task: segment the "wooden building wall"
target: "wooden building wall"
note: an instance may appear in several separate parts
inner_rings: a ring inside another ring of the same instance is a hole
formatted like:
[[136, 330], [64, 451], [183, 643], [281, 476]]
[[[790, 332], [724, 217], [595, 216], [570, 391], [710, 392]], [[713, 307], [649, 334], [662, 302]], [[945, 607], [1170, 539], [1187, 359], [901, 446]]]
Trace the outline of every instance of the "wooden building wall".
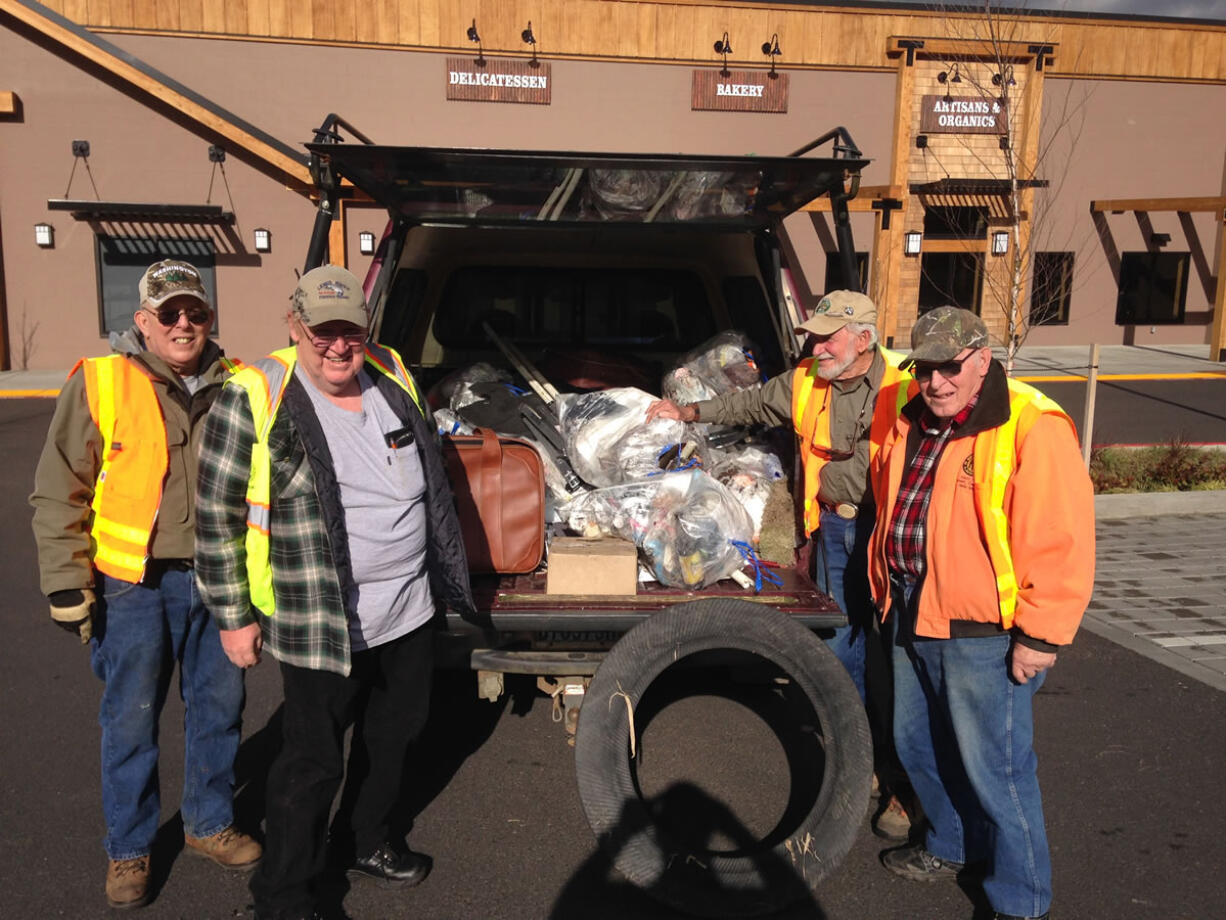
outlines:
[[[894, 36], [967, 38], [983, 31], [983, 15], [926, 10], [911, 12], [858, 8], [778, 6], [705, 0], [384, 0], [47, 0], [45, 5], [87, 28], [330, 43], [355, 43], [433, 50], [471, 51], [464, 34], [475, 19], [487, 53], [525, 53], [520, 33], [531, 20], [539, 54], [559, 58], [706, 63], [715, 60], [712, 44], [727, 31], [734, 51], [729, 62], [759, 66], [769, 62], [760, 53], [761, 44], [777, 33], [782, 53], [779, 64], [788, 68], [889, 69], [886, 53]], [[999, 19], [996, 34], [1027, 41], [1059, 44], [1062, 51], [1051, 72], [1058, 76], [1209, 82], [1226, 82], [1226, 28], [1206, 25], [1031, 16]]]

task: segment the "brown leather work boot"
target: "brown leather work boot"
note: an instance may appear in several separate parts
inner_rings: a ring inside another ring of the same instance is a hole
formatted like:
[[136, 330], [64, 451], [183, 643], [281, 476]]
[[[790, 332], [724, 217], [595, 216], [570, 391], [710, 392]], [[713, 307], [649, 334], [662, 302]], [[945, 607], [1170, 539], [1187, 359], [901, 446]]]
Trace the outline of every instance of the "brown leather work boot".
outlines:
[[105, 890], [109, 906], [118, 909], [127, 909], [143, 907], [149, 900], [149, 890], [150, 868], [148, 855], [133, 858], [109, 861]]
[[204, 838], [197, 838], [184, 834], [187, 852], [207, 858], [226, 869], [246, 871], [253, 869], [260, 861], [262, 854], [262, 847], [258, 842], [232, 825], [214, 835]]

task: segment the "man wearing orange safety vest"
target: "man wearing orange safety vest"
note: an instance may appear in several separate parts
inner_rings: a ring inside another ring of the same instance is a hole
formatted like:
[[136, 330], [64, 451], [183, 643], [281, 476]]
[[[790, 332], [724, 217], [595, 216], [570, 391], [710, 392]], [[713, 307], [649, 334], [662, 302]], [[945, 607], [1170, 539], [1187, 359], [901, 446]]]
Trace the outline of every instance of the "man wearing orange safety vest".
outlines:
[[140, 907], [149, 900], [150, 854], [159, 824], [158, 721], [176, 660], [185, 712], [185, 779], [180, 808], [187, 849], [230, 869], [249, 870], [261, 858], [261, 845], [233, 827], [234, 760], [239, 746], [244, 691], [242, 671], [226, 659], [216, 623], [199, 597], [194, 580], [194, 501], [197, 447], [206, 414], [234, 365], [208, 337], [215, 317], [197, 269], [184, 261], [164, 260], [149, 267], [138, 283], [139, 303], [131, 330], [111, 335], [112, 355], [79, 361], [62, 389], [38, 466], [32, 501], [42, 589], [50, 598], [52, 620], [90, 645], [92, 670], [105, 683], [100, 709], [103, 805], [107, 829], [104, 844], [110, 859], [105, 889], [109, 905], [116, 908]]
[[896, 875], [917, 881], [980, 879], [997, 920], [1047, 918], [1051, 900], [1051, 863], [1044, 826], [1033, 741], [1032, 700], [1061, 647], [1070, 644], [1092, 592], [1095, 545], [1093, 493], [1072, 422], [1058, 405], [1030, 386], [1010, 379], [992, 358], [986, 325], [971, 312], [946, 305], [922, 315], [912, 330], [912, 351], [907, 360], [919, 385], [919, 397], [908, 403], [874, 460], [872, 477], [879, 508], [869, 556], [873, 594], [894, 632], [895, 738], [897, 750], [929, 823], [923, 842], [883, 852], [883, 865]]
[[875, 615], [867, 579], [867, 545], [873, 522], [872, 496], [868, 488], [868, 466], [906, 399], [915, 392], [909, 376], [898, 368], [902, 357], [878, 346], [876, 305], [863, 293], [836, 289], [820, 299], [812, 317], [795, 330], [808, 336], [809, 354], [796, 368], [757, 387], [686, 405], [661, 400], [650, 405], [647, 416], [725, 424], [760, 423], [773, 426], [791, 425], [799, 439], [799, 452], [804, 474], [803, 513], [806, 535], [815, 535], [815, 577], [819, 587], [834, 598], [849, 621], [825, 639], [851, 676], [872, 717], [877, 760], [887, 793], [872, 825], [875, 832], [888, 839], [906, 840], [911, 821], [897, 793], [905, 793], [905, 785], [891, 765], [888, 668], [875, 628]]

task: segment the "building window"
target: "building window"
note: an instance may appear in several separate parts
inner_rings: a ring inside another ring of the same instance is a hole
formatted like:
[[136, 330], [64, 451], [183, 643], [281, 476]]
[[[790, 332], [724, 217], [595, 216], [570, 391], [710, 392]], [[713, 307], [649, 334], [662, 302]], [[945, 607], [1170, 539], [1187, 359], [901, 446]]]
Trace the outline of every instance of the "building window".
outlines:
[[950, 305], [966, 309], [978, 315], [980, 311], [984, 257], [982, 253], [955, 253], [932, 252], [921, 255], [921, 275], [918, 299], [918, 313], [922, 314], [939, 306]]
[[988, 225], [988, 210], [986, 206], [934, 205], [924, 205], [923, 233], [927, 239], [985, 239]]
[[137, 297], [138, 281], [150, 264], [168, 258], [186, 260], [198, 269], [215, 309], [212, 334], [217, 334], [215, 271], [215, 247], [211, 239], [178, 239], [97, 235], [97, 248], [101, 335], [105, 336], [112, 332], [122, 332], [133, 326], [133, 315], [138, 308]]
[[823, 293], [835, 290], [847, 290], [866, 291], [868, 271], [868, 252], [859, 252], [855, 254], [858, 278], [849, 283], [845, 277], [841, 258], [838, 252], [826, 252], [826, 262], [825, 285]]
[[1117, 325], [1150, 325], [1182, 323], [1184, 318], [1190, 253], [1185, 252], [1133, 252], [1121, 254], [1119, 290], [1115, 321]]
[[1068, 323], [1074, 262], [1074, 252], [1035, 252], [1034, 257], [1034, 268], [1029, 317], [1029, 325], [1063, 325]]

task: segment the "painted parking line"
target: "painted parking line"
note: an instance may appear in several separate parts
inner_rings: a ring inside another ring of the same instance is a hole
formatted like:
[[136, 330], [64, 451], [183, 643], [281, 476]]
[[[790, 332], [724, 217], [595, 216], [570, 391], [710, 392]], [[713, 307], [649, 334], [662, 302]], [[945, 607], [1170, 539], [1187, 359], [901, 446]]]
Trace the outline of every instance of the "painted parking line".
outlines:
[[[1205, 372], [1130, 374], [1098, 374], [1097, 381], [1168, 381], [1205, 379], [1226, 380], [1226, 370]], [[1089, 378], [1084, 374], [1044, 375], [1033, 375], [1027, 374], [1016, 376], [1018, 380], [1029, 383], [1044, 382], [1085, 382]]]
[[1226, 634], [1199, 634], [1185, 636], [1151, 639], [1157, 644], [1166, 648], [1217, 645], [1226, 645]]

